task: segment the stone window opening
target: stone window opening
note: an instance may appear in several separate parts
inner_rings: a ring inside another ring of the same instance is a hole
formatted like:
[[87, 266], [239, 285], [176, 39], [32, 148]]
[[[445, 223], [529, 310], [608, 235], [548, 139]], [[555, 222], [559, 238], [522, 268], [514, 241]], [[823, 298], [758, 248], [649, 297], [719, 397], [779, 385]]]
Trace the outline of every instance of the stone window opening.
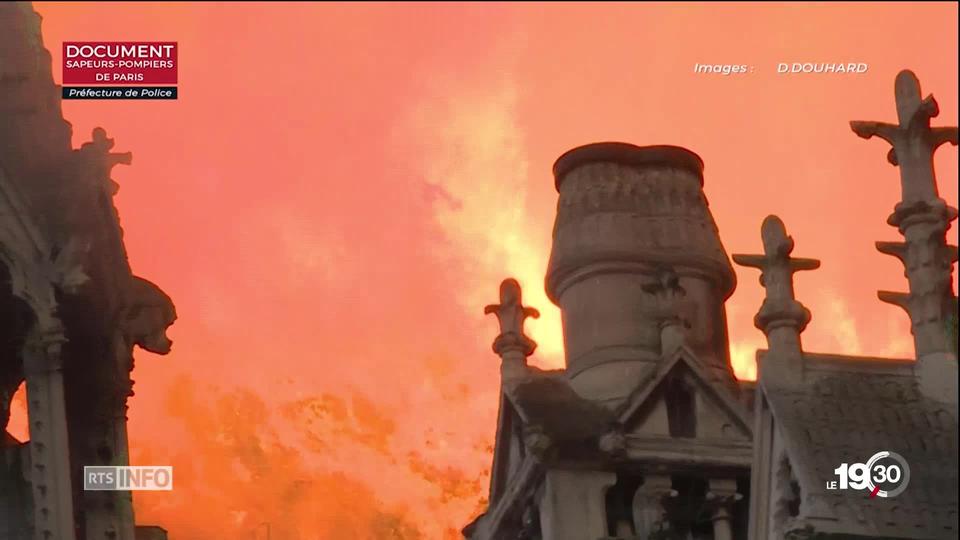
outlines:
[[666, 382], [665, 391], [665, 398], [667, 410], [668, 429], [671, 437], [680, 438], [696, 438], [696, 416], [695, 393], [688, 383], [682, 376], [674, 375]]

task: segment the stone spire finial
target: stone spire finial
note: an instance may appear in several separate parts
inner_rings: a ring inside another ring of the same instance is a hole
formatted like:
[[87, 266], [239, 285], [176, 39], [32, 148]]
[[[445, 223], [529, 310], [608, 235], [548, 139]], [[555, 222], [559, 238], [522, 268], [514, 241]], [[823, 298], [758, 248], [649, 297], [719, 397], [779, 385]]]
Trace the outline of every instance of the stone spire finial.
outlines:
[[657, 273], [653, 282], [643, 285], [641, 289], [655, 297], [657, 316], [660, 320], [661, 340], [661, 351], [665, 354], [669, 354], [684, 344], [685, 336], [685, 327], [686, 323], [681, 314], [683, 301], [686, 297], [686, 290], [680, 285], [677, 273], [671, 268], [661, 268]]
[[92, 130], [91, 141], [85, 143], [81, 146], [81, 150], [88, 153], [94, 161], [95, 173], [98, 181], [102, 180], [108, 183], [110, 194], [115, 195], [119, 189], [119, 185], [110, 178], [113, 167], [119, 164], [128, 165], [132, 163], [132, 152], [119, 153], [111, 152], [115, 144], [114, 139], [107, 137], [106, 129], [99, 127]]
[[755, 319], [755, 325], [766, 334], [771, 351], [799, 353], [801, 349], [799, 336], [810, 320], [811, 316], [809, 310], [796, 300], [793, 283], [793, 273], [803, 270], [813, 270], [819, 268], [821, 262], [815, 259], [795, 258], [790, 256], [794, 248], [794, 241], [787, 233], [782, 220], [773, 214], [764, 219], [761, 229], [761, 235], [764, 248], [764, 255], [733, 255], [734, 262], [742, 266], [757, 268], [761, 270], [760, 284], [766, 289], [766, 297]]
[[883, 301], [903, 308], [911, 318], [917, 357], [933, 353], [947, 352], [953, 346], [948, 343], [946, 321], [954, 307], [952, 265], [957, 259], [957, 248], [947, 244], [945, 235], [952, 221], [957, 218], [957, 211], [939, 196], [933, 164], [933, 154], [940, 145], [948, 142], [954, 145], [958, 143], [958, 127], [930, 127], [930, 119], [938, 116], [939, 108], [932, 95], [922, 99], [919, 81], [911, 71], [905, 70], [898, 74], [895, 84], [895, 96], [899, 125], [876, 122], [851, 122], [851, 127], [861, 137], [879, 136], [892, 145], [888, 160], [900, 168], [902, 198], [887, 222], [899, 229], [906, 242], [877, 242], [876, 247], [882, 253], [896, 257], [905, 265], [910, 293], [880, 291], [877, 296]]
[[955, 344], [951, 341], [950, 318], [955, 316], [956, 298], [953, 283], [952, 268], [957, 259], [957, 247], [947, 244], [946, 233], [959, 213], [939, 196], [933, 164], [933, 154], [943, 143], [958, 144], [958, 127], [930, 127], [930, 119], [938, 116], [939, 108], [932, 95], [922, 99], [919, 81], [912, 72], [905, 70], [898, 74], [895, 84], [895, 96], [899, 125], [876, 122], [850, 122], [854, 132], [865, 139], [877, 135], [893, 145], [887, 159], [900, 169], [902, 196], [888, 220], [904, 237], [905, 242], [877, 242], [876, 247], [882, 253], [896, 257], [904, 264], [909, 285], [909, 293], [878, 291], [879, 300], [904, 308], [910, 318], [922, 388], [927, 395], [944, 400], [956, 400], [957, 365]]
[[540, 314], [536, 309], [522, 305], [522, 290], [517, 280], [510, 278], [504, 280], [500, 286], [500, 304], [485, 306], [484, 314], [496, 314], [500, 327], [500, 332], [493, 344], [493, 350], [505, 360], [509, 359], [524, 360], [535, 351], [537, 343], [524, 334], [523, 328], [525, 320], [529, 317], [538, 318]]
[[930, 119], [939, 115], [939, 106], [931, 94], [922, 100], [919, 81], [914, 73], [904, 69], [898, 74], [895, 84], [895, 96], [899, 125], [870, 121], [850, 121], [851, 128], [858, 136], [867, 139], [877, 136], [893, 145], [888, 154], [888, 162], [900, 168], [902, 199], [888, 221], [891, 225], [900, 226], [905, 219], [917, 212], [924, 212], [926, 207], [937, 206], [939, 211], [952, 215], [951, 220], [956, 217], [956, 209], [948, 209], [938, 194], [932, 156], [938, 147], [945, 143], [958, 145], [958, 127], [930, 127]]

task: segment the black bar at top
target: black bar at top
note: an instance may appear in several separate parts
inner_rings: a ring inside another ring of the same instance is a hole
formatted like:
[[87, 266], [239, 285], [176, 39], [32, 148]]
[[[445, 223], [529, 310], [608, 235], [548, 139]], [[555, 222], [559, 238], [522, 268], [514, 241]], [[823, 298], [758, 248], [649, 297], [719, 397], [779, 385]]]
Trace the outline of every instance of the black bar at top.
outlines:
[[62, 99], [93, 99], [97, 100], [110, 99], [133, 99], [156, 100], [176, 100], [178, 96], [178, 88], [173, 86], [70, 86], [62, 88]]

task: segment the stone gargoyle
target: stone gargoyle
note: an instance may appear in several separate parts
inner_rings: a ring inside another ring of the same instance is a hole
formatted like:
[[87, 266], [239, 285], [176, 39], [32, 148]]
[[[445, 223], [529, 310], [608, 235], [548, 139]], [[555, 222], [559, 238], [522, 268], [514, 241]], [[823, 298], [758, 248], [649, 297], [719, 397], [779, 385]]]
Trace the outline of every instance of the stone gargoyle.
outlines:
[[129, 343], [140, 347], [148, 351], [159, 354], [166, 354], [170, 352], [173, 341], [166, 335], [166, 331], [177, 318], [175, 307], [170, 297], [157, 286], [148, 280], [135, 276], [132, 280], [130, 300], [123, 322], [123, 329]]

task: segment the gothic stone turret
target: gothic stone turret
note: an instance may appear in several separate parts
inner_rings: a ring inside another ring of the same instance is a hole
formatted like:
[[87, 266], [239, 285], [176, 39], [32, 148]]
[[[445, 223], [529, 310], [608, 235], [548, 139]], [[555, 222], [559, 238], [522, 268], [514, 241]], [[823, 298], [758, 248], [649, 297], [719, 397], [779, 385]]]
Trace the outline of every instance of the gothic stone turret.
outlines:
[[644, 287], [656, 283], [665, 268], [676, 273], [686, 298], [680, 316], [686, 331], [685, 342], [711, 370], [713, 378], [733, 382], [729, 365], [724, 301], [734, 290], [736, 280], [703, 192], [703, 163], [696, 154], [675, 146], [639, 147], [623, 143], [596, 143], [573, 149], [560, 157], [553, 168], [559, 199], [546, 285], [550, 299], [562, 309], [568, 374], [576, 391], [585, 397], [615, 405], [621, 402], [662, 352], [661, 331], [664, 322], [661, 301]]
[[562, 540], [647, 538], [670, 529], [684, 535], [705, 526], [699, 521], [705, 515], [713, 538], [724, 540], [742, 536], [743, 500], [751, 453], [751, 427], [728, 362], [724, 301], [734, 289], [734, 276], [702, 191], [702, 162], [694, 153], [673, 146], [640, 147], [621, 143], [598, 143], [575, 149], [560, 158], [553, 169], [560, 195], [553, 247], [546, 278], [547, 294], [562, 309], [568, 368], [545, 372], [526, 365], [535, 344], [523, 334], [523, 320], [537, 312], [522, 304], [519, 286], [511, 279], [502, 283], [499, 303], [485, 310], [498, 316], [501, 330], [493, 349], [501, 357], [502, 389], [488, 511], [463, 531], [472, 540], [515, 538]]

